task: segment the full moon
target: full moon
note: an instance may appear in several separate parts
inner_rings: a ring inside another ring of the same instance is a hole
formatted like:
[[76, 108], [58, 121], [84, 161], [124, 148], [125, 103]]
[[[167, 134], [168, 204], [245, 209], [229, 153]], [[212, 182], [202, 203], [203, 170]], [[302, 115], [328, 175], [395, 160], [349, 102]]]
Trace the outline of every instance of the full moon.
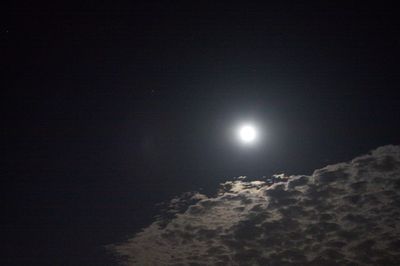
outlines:
[[249, 125], [245, 125], [245, 126], [240, 127], [239, 132], [239, 136], [241, 141], [247, 143], [253, 142], [256, 138], [257, 133], [255, 128], [253, 126]]

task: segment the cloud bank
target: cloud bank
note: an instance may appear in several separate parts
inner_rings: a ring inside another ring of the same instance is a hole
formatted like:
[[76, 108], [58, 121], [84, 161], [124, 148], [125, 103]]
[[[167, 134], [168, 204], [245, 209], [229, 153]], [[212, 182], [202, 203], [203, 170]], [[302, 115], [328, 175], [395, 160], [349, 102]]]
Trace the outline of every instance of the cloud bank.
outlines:
[[300, 175], [294, 176], [276, 175], [271, 178], [257, 181], [249, 181], [243, 176], [222, 184], [216, 196], [210, 197], [197, 193], [186, 193], [172, 200], [162, 214], [149, 226], [125, 242], [107, 246], [118, 257], [121, 265], [294, 265], [400, 265], [400, 147], [391, 145], [377, 148], [369, 154], [358, 157], [349, 162], [330, 165], [314, 171], [313, 175]]

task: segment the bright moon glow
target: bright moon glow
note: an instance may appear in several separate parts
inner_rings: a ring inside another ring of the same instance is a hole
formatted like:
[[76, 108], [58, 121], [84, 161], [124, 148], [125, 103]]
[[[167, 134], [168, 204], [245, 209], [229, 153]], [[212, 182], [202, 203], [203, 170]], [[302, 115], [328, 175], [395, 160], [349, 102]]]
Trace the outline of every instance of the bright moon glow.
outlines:
[[253, 126], [247, 125], [246, 126], [242, 126], [239, 131], [239, 135], [241, 140], [246, 143], [248, 143], [253, 142], [256, 138], [256, 130]]

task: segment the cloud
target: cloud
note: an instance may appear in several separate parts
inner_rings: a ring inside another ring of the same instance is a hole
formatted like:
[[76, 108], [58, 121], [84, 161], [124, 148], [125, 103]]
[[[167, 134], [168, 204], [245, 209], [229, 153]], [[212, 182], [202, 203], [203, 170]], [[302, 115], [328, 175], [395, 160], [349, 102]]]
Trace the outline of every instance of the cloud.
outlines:
[[154, 222], [126, 242], [107, 246], [117, 256], [122, 265], [400, 265], [400, 147], [389, 145], [377, 149], [368, 154], [355, 158], [349, 162], [330, 165], [314, 171], [312, 175], [286, 176], [282, 174], [256, 181], [249, 181], [243, 176], [222, 184], [217, 195], [210, 197], [194, 192], [185, 194], [172, 200]]

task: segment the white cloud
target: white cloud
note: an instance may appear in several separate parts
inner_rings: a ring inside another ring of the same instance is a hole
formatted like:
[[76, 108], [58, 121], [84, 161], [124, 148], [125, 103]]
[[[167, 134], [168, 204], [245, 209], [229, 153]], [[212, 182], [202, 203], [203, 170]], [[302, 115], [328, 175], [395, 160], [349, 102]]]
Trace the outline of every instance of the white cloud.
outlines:
[[303, 175], [293, 176], [276, 175], [270, 180], [248, 181], [242, 177], [222, 183], [218, 195], [209, 198], [199, 193], [187, 193], [170, 201], [166, 211], [151, 224], [126, 242], [108, 246], [120, 259], [121, 264], [130, 265], [329, 265], [400, 265], [400, 146], [384, 146], [373, 151], [369, 154], [358, 157], [349, 162], [330, 165], [317, 170], [310, 176]]

